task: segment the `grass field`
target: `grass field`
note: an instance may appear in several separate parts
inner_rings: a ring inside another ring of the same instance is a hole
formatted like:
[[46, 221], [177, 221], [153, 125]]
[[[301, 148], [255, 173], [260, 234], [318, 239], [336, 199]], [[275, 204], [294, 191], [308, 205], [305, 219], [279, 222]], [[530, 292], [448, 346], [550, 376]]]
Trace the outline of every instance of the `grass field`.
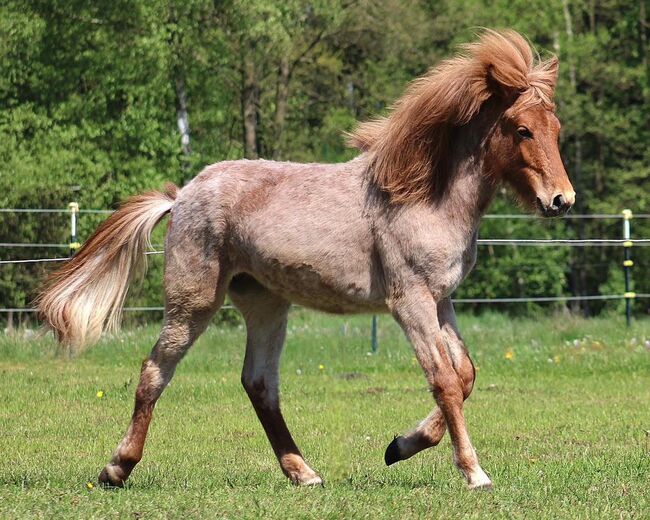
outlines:
[[394, 434], [405, 431], [428, 413], [433, 401], [402, 333], [387, 317], [380, 317], [380, 350], [369, 356], [369, 317], [337, 318], [297, 310], [292, 316], [283, 363], [283, 406], [288, 423], [308, 462], [324, 476], [325, 488], [294, 488], [285, 481], [238, 379], [243, 357], [244, 330], [211, 328], [191, 351], [158, 404], [143, 459], [124, 490], [109, 491], [91, 486], [128, 424], [140, 363], [156, 339], [157, 327], [134, 330], [109, 338], [74, 360], [62, 359], [49, 339], [0, 338], [0, 517], [146, 518], [650, 518], [650, 321], [640, 321], [628, 330], [620, 317], [585, 320], [562, 317], [521, 320], [498, 315], [460, 316], [460, 323], [479, 373], [475, 389], [465, 408], [471, 435], [483, 465], [495, 484], [494, 492], [469, 492], [452, 464], [448, 435], [439, 446], [387, 468], [382, 453]]

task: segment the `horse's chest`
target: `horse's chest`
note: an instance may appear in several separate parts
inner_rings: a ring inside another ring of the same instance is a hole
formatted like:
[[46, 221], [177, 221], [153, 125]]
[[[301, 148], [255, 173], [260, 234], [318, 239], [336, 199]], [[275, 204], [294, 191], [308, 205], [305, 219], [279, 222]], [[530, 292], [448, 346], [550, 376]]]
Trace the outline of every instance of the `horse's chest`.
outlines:
[[432, 277], [432, 283], [430, 285], [433, 293], [437, 295], [440, 299], [448, 296], [456, 290], [466, 275], [466, 271], [462, 258], [458, 258], [446, 266], [444, 270]]
[[429, 288], [436, 297], [441, 299], [450, 296], [473, 269], [476, 259], [476, 246], [475, 242], [467, 247], [456, 251], [448, 251], [442, 255], [437, 251], [432, 251], [424, 256], [422, 263]]

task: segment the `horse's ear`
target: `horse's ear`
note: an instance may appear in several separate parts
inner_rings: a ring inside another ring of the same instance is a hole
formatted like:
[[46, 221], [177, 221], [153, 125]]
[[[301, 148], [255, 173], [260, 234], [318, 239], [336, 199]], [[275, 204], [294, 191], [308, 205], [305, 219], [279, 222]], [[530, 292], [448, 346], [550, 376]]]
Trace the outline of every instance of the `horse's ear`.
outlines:
[[554, 55], [550, 59], [543, 63], [542, 68], [545, 70], [549, 86], [554, 90], [557, 84], [559, 67], [559, 61], [558, 57]]
[[505, 71], [500, 67], [491, 64], [487, 66], [486, 80], [487, 86], [490, 91], [497, 96], [504, 98], [515, 98], [522, 92], [527, 89], [529, 85], [526, 76], [522, 74], [517, 70], [511, 67], [511, 70]]
[[529, 74], [530, 85], [541, 91], [545, 92], [547, 97], [551, 99], [556, 87], [558, 79], [559, 61], [556, 56], [552, 56], [552, 57], [536, 65]]

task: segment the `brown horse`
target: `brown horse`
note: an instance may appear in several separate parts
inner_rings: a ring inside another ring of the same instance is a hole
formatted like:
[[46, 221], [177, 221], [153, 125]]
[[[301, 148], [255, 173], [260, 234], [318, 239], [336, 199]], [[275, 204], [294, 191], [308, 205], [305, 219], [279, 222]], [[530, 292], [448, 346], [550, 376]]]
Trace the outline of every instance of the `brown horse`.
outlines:
[[229, 294], [247, 322], [247, 340], [242, 382], [286, 476], [297, 484], [317, 485], [323, 481], [305, 462], [282, 417], [278, 395], [278, 367], [291, 302], [333, 313], [390, 312], [407, 334], [438, 406], [414, 430], [391, 441], [384, 458], [389, 465], [438, 444], [448, 427], [456, 464], [471, 488], [491, 488], [491, 481], [480, 466], [465, 425], [463, 402], [472, 391], [476, 373], [457, 328], [450, 296], [475, 263], [478, 223], [502, 181], [510, 184], [523, 204], [547, 217], [564, 214], [576, 198], [560, 157], [558, 146], [559, 125], [552, 100], [557, 76], [557, 58], [537, 62], [527, 42], [518, 33], [486, 31], [477, 42], [465, 46], [459, 56], [443, 62], [412, 84], [387, 117], [360, 125], [349, 140], [363, 152], [349, 163], [329, 165], [242, 160], [209, 165], [186, 187], [134, 196], [100, 226], [75, 257], [57, 273], [39, 299], [40, 314], [62, 343], [78, 347], [96, 340], [104, 328], [117, 326], [129, 282], [142, 266], [150, 232], [165, 213], [170, 215], [165, 246], [165, 314], [161, 334], [148, 359], [143, 363], [132, 419], [126, 434], [98, 479], [105, 485], [122, 486], [140, 459], [155, 403], [170, 380], [177, 365]]

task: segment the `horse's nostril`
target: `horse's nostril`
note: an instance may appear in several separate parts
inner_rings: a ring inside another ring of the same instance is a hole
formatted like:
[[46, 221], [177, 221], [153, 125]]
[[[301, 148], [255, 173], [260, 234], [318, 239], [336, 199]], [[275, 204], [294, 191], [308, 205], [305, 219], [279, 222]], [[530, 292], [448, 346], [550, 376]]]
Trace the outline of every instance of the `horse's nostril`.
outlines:
[[554, 197], [552, 204], [553, 209], [560, 209], [566, 206], [566, 200], [562, 194], [559, 194]]

